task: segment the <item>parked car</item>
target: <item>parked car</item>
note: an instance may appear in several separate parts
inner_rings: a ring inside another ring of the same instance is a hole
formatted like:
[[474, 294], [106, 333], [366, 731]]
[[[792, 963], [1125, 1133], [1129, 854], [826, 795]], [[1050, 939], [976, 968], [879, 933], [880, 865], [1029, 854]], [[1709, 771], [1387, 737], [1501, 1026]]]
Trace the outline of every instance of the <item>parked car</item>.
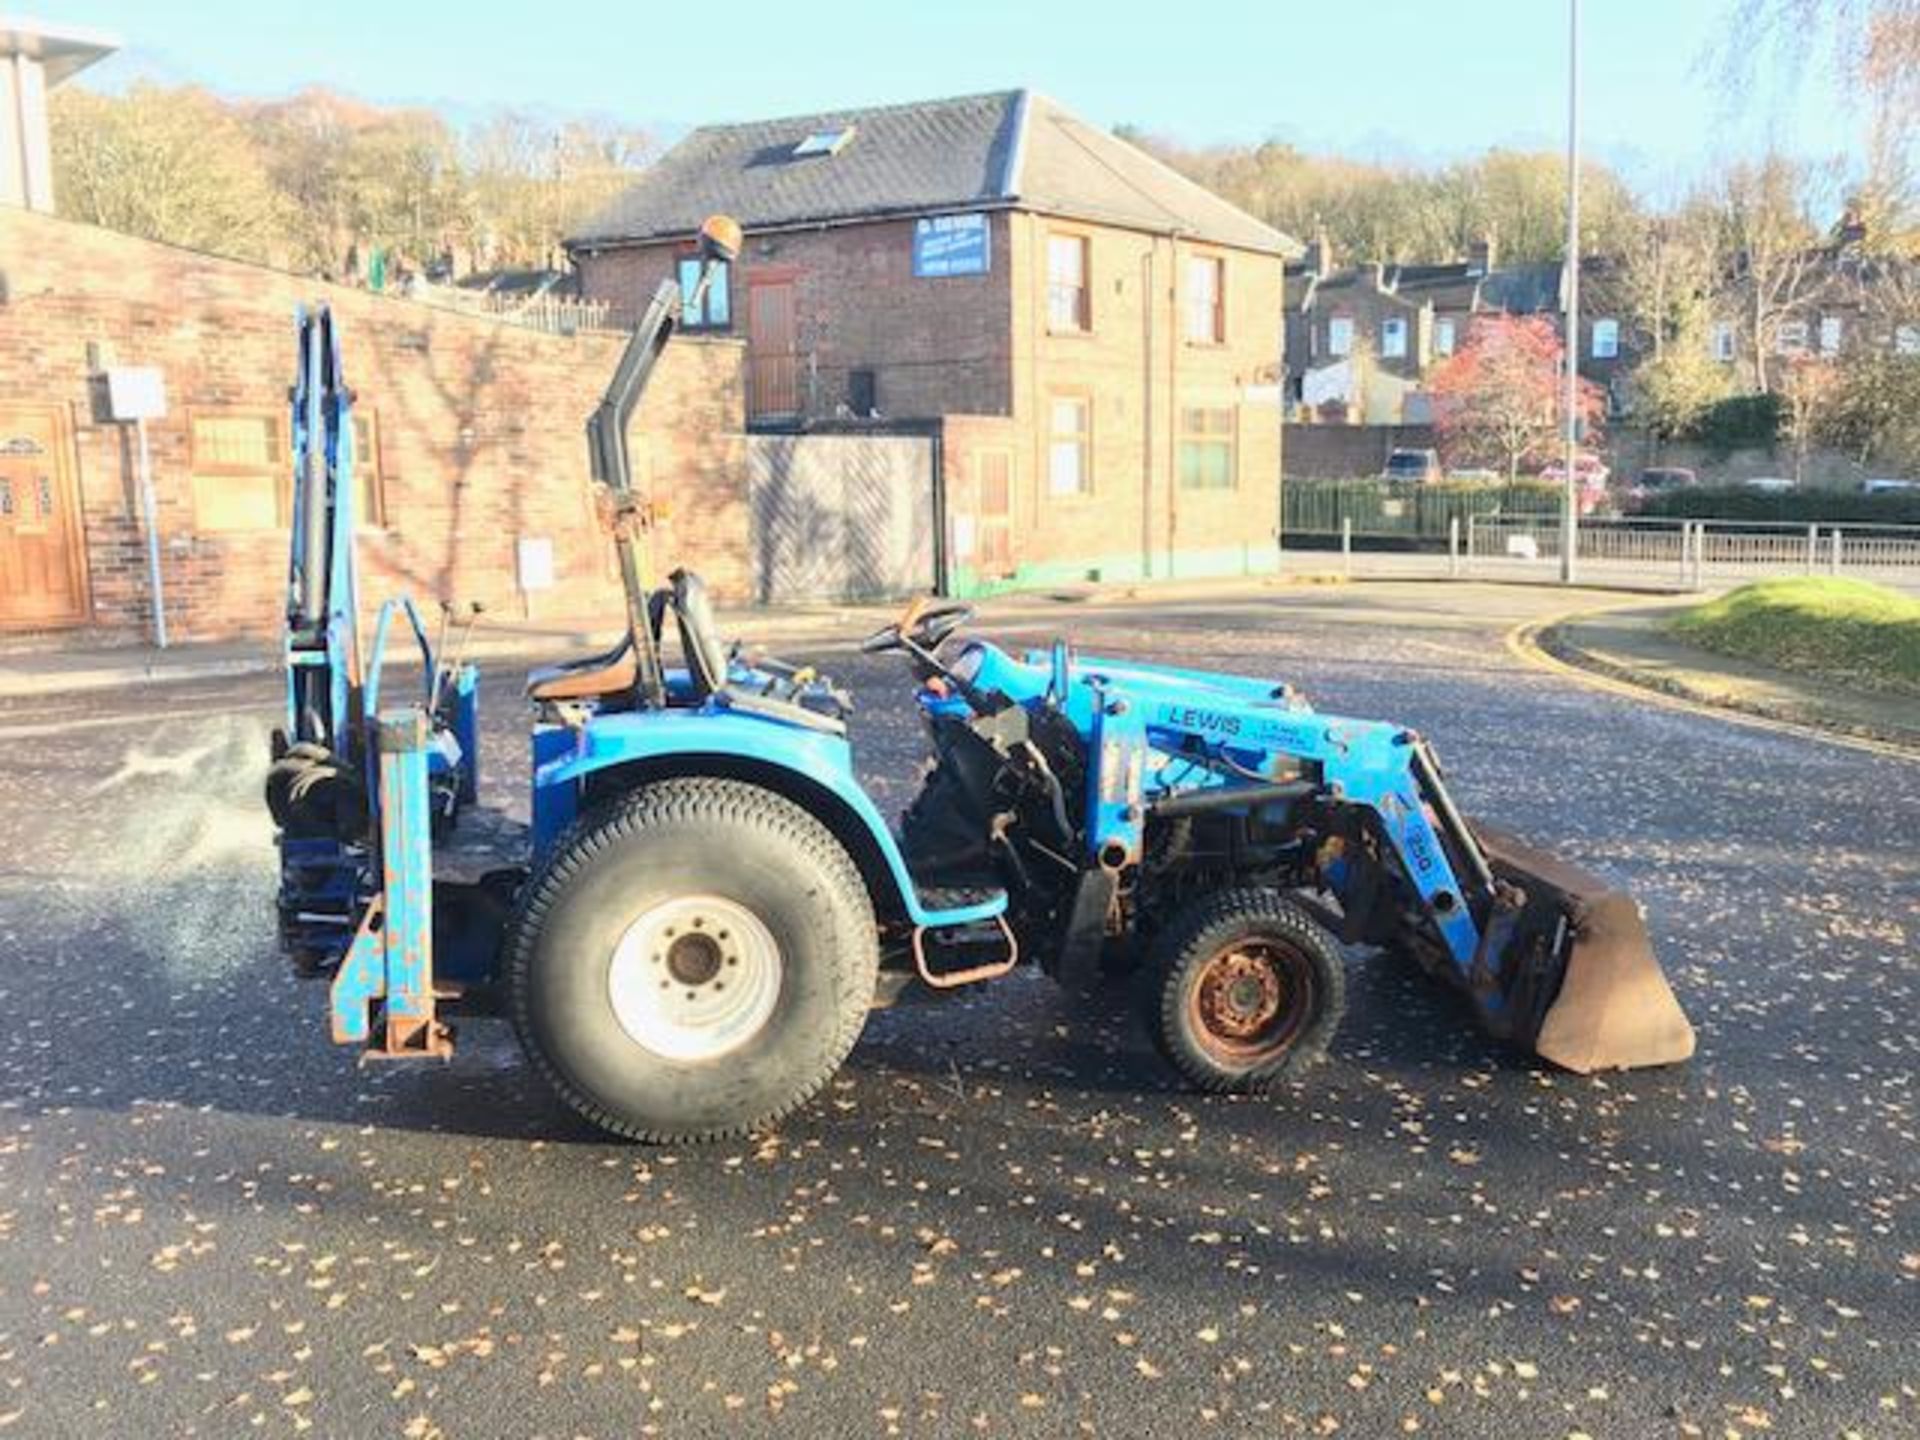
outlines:
[[1796, 490], [1799, 486], [1794, 479], [1786, 477], [1768, 476], [1754, 476], [1745, 479], [1739, 483], [1744, 488], [1765, 493], [1782, 493]]
[[1622, 489], [1621, 498], [1628, 508], [1641, 508], [1651, 499], [1683, 489], [1695, 487], [1698, 483], [1697, 473], [1690, 468], [1673, 466], [1654, 466], [1642, 469], [1634, 481]]
[[1920, 480], [1885, 477], [1874, 477], [1863, 480], [1861, 487], [1862, 493], [1867, 495], [1912, 492], [1920, 489]]
[[[1575, 457], [1575, 473], [1582, 489], [1604, 489], [1610, 474], [1609, 469], [1599, 456], [1583, 452]], [[1565, 460], [1556, 460], [1542, 470], [1540, 476], [1542, 480], [1557, 483], [1564, 481], [1566, 473]]]
[[[1577, 513], [1583, 516], [1599, 511], [1608, 504], [1607, 483], [1611, 471], [1597, 455], [1582, 452], [1576, 456], [1575, 465]], [[1540, 480], [1553, 484], [1564, 484], [1566, 477], [1566, 467], [1563, 459], [1547, 465], [1540, 473]]]
[[1381, 473], [1381, 479], [1425, 483], [1442, 481], [1446, 476], [1435, 449], [1396, 448], [1390, 452]]

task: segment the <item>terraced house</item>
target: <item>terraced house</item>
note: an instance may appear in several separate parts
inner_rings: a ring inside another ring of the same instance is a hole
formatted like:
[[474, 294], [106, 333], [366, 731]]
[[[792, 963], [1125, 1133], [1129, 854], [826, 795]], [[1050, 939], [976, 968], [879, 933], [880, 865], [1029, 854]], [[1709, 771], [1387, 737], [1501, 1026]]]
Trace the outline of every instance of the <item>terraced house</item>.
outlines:
[[695, 227], [711, 211], [736, 215], [749, 237], [742, 257], [688, 323], [747, 341], [749, 425], [754, 431], [890, 431], [931, 436], [948, 587], [962, 592], [1067, 579], [1250, 573], [1277, 565], [1283, 265], [1298, 244], [1040, 94], [1011, 90], [929, 102], [698, 128], [567, 244], [586, 296], [632, 311], [668, 276], [691, 283]]

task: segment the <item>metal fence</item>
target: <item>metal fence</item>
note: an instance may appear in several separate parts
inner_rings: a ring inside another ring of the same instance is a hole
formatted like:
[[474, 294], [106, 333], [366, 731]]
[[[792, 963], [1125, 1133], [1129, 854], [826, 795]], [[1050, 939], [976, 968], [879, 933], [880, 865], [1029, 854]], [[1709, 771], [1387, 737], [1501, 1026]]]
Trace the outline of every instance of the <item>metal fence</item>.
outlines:
[[[1683, 586], [1700, 587], [1709, 579], [1740, 574], [1851, 574], [1908, 581], [1920, 580], [1920, 526], [1859, 524], [1798, 524], [1708, 519], [1589, 518], [1578, 521], [1576, 562], [1668, 576]], [[1559, 565], [1562, 534], [1557, 516], [1469, 516], [1449, 540], [1450, 563], [1456, 572], [1485, 572]]]
[[511, 324], [559, 335], [620, 331], [628, 328], [626, 315], [617, 313], [609, 302], [589, 300], [543, 291], [528, 293], [465, 289], [446, 285], [422, 285], [409, 292], [411, 297], [440, 307], [488, 317]]

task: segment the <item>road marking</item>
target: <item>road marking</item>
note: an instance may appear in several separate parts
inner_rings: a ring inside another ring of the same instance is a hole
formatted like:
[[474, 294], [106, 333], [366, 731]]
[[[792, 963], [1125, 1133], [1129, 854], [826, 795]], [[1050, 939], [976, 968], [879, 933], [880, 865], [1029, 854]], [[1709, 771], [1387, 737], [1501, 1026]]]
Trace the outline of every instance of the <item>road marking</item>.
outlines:
[[1920, 764], [1920, 753], [1891, 743], [1694, 700], [1575, 665], [1550, 653], [1537, 642], [1540, 633], [1573, 620], [1589, 618], [1633, 606], [1633, 602], [1570, 611], [1537, 620], [1520, 622], [1505, 633], [1505, 646], [1509, 653], [1531, 667], [1569, 679], [1584, 686], [1665, 708], [1769, 733], [1778, 734]]
[[267, 712], [273, 708], [270, 702], [250, 707], [227, 705], [203, 708], [140, 712], [117, 716], [82, 717], [54, 722], [13, 725], [0, 725], [0, 739], [25, 739], [55, 737], [82, 730], [132, 726], [151, 726], [172, 721], [246, 715], [254, 711]]

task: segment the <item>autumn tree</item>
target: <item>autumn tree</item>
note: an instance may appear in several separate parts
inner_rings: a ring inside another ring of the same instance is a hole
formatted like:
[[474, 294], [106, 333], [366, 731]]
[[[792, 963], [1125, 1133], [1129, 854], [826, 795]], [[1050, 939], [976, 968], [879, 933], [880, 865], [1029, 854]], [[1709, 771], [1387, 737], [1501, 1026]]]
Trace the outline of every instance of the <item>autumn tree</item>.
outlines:
[[137, 84], [120, 96], [107, 96], [69, 85], [53, 91], [49, 103], [55, 186], [61, 212], [72, 218], [154, 240], [257, 261], [282, 259], [289, 208], [251, 134], [229, 107], [205, 91]]
[[[1194, 149], [1123, 125], [1117, 133], [1249, 212], [1291, 234], [1307, 236], [1324, 227], [1338, 254], [1359, 261], [1427, 261], [1462, 255], [1481, 235], [1498, 234], [1502, 258], [1510, 263], [1558, 259], [1564, 245], [1565, 161], [1555, 154], [1500, 149], [1436, 169], [1375, 164], [1334, 156], [1310, 155], [1282, 142]], [[1620, 247], [1638, 220], [1637, 204], [1625, 184], [1603, 164], [1584, 162], [1583, 249], [1603, 252]]]
[[558, 262], [558, 240], [618, 195], [655, 153], [654, 141], [646, 132], [611, 123], [578, 120], [555, 126], [523, 112], [503, 111], [472, 128], [464, 138], [462, 152], [481, 229], [473, 239], [485, 264], [551, 265]]
[[[1433, 372], [1429, 384], [1435, 422], [1450, 464], [1461, 458], [1503, 465], [1510, 481], [1516, 478], [1523, 462], [1543, 454], [1561, 432], [1562, 376], [1564, 349], [1553, 321], [1546, 317], [1485, 316], [1474, 319], [1465, 344]], [[1580, 418], [1590, 430], [1596, 430], [1605, 414], [1605, 398], [1599, 387], [1582, 379], [1577, 386]]]
[[1840, 387], [1837, 368], [1825, 361], [1811, 356], [1802, 355], [1790, 358], [1783, 366], [1778, 385], [1780, 438], [1788, 444], [1794, 463], [1794, 479], [1797, 484], [1804, 479], [1806, 462], [1812, 448], [1825, 429]]

